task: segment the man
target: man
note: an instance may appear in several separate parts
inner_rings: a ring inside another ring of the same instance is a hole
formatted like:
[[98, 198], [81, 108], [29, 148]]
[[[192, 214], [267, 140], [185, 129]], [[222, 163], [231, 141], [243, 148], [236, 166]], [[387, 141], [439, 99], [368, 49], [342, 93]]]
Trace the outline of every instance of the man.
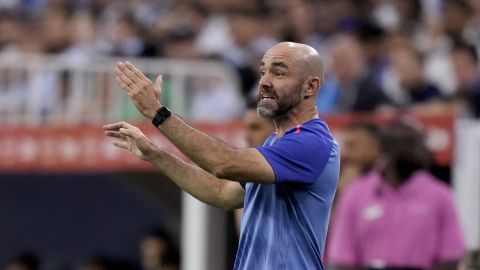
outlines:
[[[344, 189], [352, 182], [358, 178], [367, 174], [373, 169], [380, 155], [380, 140], [379, 129], [374, 123], [366, 122], [353, 122], [346, 127], [341, 137], [341, 165], [339, 180], [335, 198], [332, 208], [330, 227], [335, 223], [336, 213], [338, 210], [338, 202]], [[326, 257], [328, 257], [331, 243], [331, 235], [327, 240]]]
[[479, 57], [475, 47], [460, 43], [453, 47], [451, 55], [456, 82], [455, 102], [461, 109], [464, 115], [480, 118], [480, 80]]
[[339, 175], [339, 149], [325, 122], [319, 119], [315, 101], [323, 79], [323, 64], [317, 51], [307, 45], [285, 42], [271, 47], [261, 60], [260, 71], [258, 113], [262, 116], [273, 120], [277, 131], [265, 141], [264, 146], [256, 148], [236, 149], [191, 127], [159, 103], [162, 83], [160, 75], [154, 85], [130, 63], [117, 63], [117, 81], [141, 112], [181, 151], [201, 168], [191, 166], [154, 145], [139, 129], [124, 122], [115, 123], [104, 126], [106, 135], [116, 138], [114, 145], [128, 150], [144, 160], [149, 161], [184, 190], [203, 202], [226, 209], [232, 209], [244, 206], [244, 217], [242, 221], [242, 231], [234, 269], [324, 269], [322, 259], [329, 216]]
[[370, 72], [364, 49], [358, 39], [350, 35], [341, 34], [334, 38], [330, 46], [332, 58], [332, 68], [334, 72], [334, 76], [329, 76], [318, 98], [318, 103], [321, 113], [329, 114], [339, 112], [374, 112], [372, 111], [391, 109], [390, 102], [378, 85], [373, 76]]
[[352, 183], [342, 192], [337, 209], [329, 244], [329, 261], [335, 270], [349, 270], [372, 269], [397, 270], [403, 269], [414, 270], [426, 270], [457, 269], [457, 263], [464, 251], [464, 244], [451, 190], [425, 170], [428, 166], [432, 158], [424, 142], [422, 134], [415, 129], [402, 123], [394, 122], [386, 127], [381, 137], [382, 154], [384, 158], [382, 169], [376, 169]]
[[340, 174], [339, 185], [339, 190], [340, 190], [356, 178], [366, 174], [373, 168], [380, 155], [380, 141], [378, 128], [375, 124], [366, 122], [358, 122], [348, 125], [342, 136], [341, 144], [342, 148], [341, 159], [342, 166]]

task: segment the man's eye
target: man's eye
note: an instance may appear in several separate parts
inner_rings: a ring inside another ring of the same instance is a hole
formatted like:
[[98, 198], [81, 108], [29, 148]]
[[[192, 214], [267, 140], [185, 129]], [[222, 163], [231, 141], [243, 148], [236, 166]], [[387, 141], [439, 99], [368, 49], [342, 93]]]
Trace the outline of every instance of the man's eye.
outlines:
[[284, 73], [279, 71], [277, 71], [276, 73], [275, 71], [275, 76], [284, 76]]
[[265, 75], [265, 71], [264, 70], [260, 70], [260, 75], [263, 75], [261, 76]]

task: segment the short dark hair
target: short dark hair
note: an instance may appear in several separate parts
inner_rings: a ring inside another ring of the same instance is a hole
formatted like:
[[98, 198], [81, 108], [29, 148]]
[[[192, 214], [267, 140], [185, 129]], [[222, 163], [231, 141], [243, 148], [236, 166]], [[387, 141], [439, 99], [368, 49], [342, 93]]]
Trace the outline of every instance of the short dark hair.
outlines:
[[394, 120], [382, 128], [381, 135], [381, 145], [382, 151], [386, 156], [398, 175], [402, 180], [406, 180], [416, 171], [424, 169], [429, 169], [433, 160], [433, 156], [425, 144], [424, 135], [415, 127], [399, 120]]

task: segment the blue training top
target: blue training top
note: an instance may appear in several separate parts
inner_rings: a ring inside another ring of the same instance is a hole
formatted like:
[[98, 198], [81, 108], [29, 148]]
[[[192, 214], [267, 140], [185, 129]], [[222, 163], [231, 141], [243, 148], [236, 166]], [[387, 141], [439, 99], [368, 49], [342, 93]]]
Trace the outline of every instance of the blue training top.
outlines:
[[331, 207], [338, 181], [340, 162], [340, 151], [325, 122], [319, 119], [313, 119], [288, 131], [284, 136], [277, 138], [274, 133], [265, 141], [264, 146], [258, 148], [273, 168], [275, 175], [275, 184], [268, 184], [246, 183], [245, 188], [244, 213], [241, 226], [241, 235], [234, 268], [236, 270], [283, 270], [324, 269], [322, 261]]

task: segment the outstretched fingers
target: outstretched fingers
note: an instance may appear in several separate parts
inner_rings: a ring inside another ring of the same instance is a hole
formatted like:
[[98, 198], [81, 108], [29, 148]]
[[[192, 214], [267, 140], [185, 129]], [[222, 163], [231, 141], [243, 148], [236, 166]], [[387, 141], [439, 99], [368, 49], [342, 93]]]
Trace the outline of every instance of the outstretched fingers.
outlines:
[[122, 140], [126, 140], [127, 137], [123, 134], [118, 131], [105, 131], [105, 135], [109, 137], [120, 139]]
[[127, 61], [128, 62], [119, 62], [118, 61], [116, 70], [117, 76], [124, 80], [127, 84], [130, 80], [133, 84], [137, 84], [148, 80], [148, 79], [141, 71], [137, 69], [134, 65]]
[[106, 131], [119, 131], [120, 128], [129, 128], [134, 127], [126, 122], [122, 121], [120, 122], [113, 123], [111, 124], [107, 124], [103, 126], [103, 129]]
[[140, 135], [137, 133], [132, 129], [127, 127], [127, 128], [122, 127], [122, 128], [119, 129], [119, 132], [123, 135], [134, 138], [136, 138]]
[[127, 60], [124, 64], [126, 74], [133, 77], [138, 78], [138, 79], [144, 81], [149, 79], [137, 68], [130, 62], [128, 61]]
[[113, 141], [113, 145], [120, 148], [127, 149], [127, 150], [129, 149], [129, 145], [127, 141], [121, 141], [115, 140], [117, 141]]

